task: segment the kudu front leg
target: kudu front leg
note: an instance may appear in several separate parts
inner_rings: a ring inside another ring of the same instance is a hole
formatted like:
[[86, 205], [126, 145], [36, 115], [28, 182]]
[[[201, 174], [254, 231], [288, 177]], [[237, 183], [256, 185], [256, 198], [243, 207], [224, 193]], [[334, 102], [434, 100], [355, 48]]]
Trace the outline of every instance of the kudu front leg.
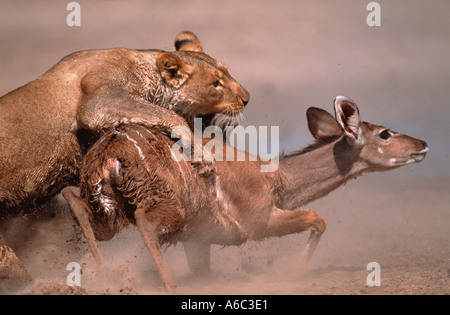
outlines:
[[266, 228], [266, 236], [269, 237], [278, 236], [276, 237], [307, 231], [311, 231], [310, 237], [302, 252], [297, 266], [296, 275], [301, 276], [306, 270], [307, 266], [322, 235], [326, 228], [326, 223], [318, 214], [313, 211], [289, 210], [275, 209], [272, 213]]
[[211, 270], [210, 265], [210, 250], [211, 246], [209, 243], [193, 242], [184, 242], [183, 244], [185, 252], [189, 267], [192, 273], [197, 276], [209, 275]]

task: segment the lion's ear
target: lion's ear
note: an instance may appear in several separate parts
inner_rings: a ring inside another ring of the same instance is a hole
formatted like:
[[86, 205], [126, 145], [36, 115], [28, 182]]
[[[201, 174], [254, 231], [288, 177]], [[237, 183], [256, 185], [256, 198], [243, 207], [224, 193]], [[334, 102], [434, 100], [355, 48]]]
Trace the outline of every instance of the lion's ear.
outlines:
[[203, 49], [201, 43], [195, 34], [189, 31], [183, 31], [176, 36], [175, 43], [175, 47], [177, 51], [192, 51], [203, 52]]
[[171, 53], [164, 52], [159, 55], [156, 60], [156, 65], [162, 76], [167, 83], [175, 87], [179, 87], [185, 83], [189, 76], [193, 71], [193, 67], [185, 63], [178, 57]]

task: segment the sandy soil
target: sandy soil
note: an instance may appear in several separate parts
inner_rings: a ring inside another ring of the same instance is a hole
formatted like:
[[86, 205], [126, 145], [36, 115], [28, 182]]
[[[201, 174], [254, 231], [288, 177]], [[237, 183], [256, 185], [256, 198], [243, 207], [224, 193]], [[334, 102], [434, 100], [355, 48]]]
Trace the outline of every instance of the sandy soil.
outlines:
[[[403, 181], [385, 183], [382, 178], [373, 180], [368, 177], [348, 183], [344, 191], [338, 190], [327, 198], [311, 204], [308, 208], [316, 210], [327, 222], [327, 230], [320, 243], [307, 274], [300, 278], [293, 277], [296, 262], [308, 235], [303, 234], [249, 243], [239, 247], [226, 247], [212, 246], [212, 276], [201, 278], [194, 278], [189, 271], [182, 246], [169, 247], [164, 254], [180, 294], [450, 294], [450, 262], [448, 250], [448, 222], [450, 218], [448, 211], [443, 211], [450, 200], [443, 187], [445, 183], [425, 182], [413, 184]], [[109, 242], [100, 242], [100, 247], [109, 264], [98, 269], [78, 227], [74, 224], [62, 199], [58, 197], [41, 213], [39, 218], [21, 218], [7, 223], [9, 239], [35, 280], [31, 285], [14, 293], [27, 294], [165, 294], [151, 257], [134, 227], [126, 230]], [[82, 270], [81, 287], [70, 287], [66, 285], [66, 278], [70, 272], [66, 270], [67, 264], [72, 261], [80, 263]], [[368, 262], [379, 262], [381, 269], [381, 287], [368, 287], [366, 280], [370, 272], [366, 269]], [[346, 203], [346, 213], [340, 208]], [[425, 192], [423, 186], [431, 190]]]
[[[231, 73], [251, 92], [251, 100], [246, 111], [246, 125], [280, 125], [280, 149], [290, 151], [303, 147], [311, 141], [305, 122], [305, 111], [310, 106], [319, 106], [332, 112], [331, 103], [336, 95], [347, 95], [359, 103], [362, 119], [384, 125], [427, 141], [431, 150], [424, 162], [387, 173], [370, 175], [348, 183], [345, 190], [340, 189], [306, 207], [319, 213], [327, 221], [327, 228], [306, 275], [300, 279], [291, 276], [308, 234], [295, 235], [227, 248], [214, 246], [212, 252], [212, 276], [204, 278], [192, 278], [181, 246], [167, 248], [165, 255], [180, 294], [450, 294], [450, 179], [448, 134], [450, 65], [448, 60], [450, 23], [448, 1], [436, 1], [431, 7], [424, 1], [379, 1], [382, 9], [382, 27], [370, 29], [365, 22], [367, 14], [364, 1], [297, 1], [94, 1], [79, 1], [82, 9], [82, 27], [72, 29], [65, 24], [67, 13], [64, 1], [0, 1], [0, 96], [39, 76], [66, 54], [80, 49], [115, 47], [172, 49], [173, 38], [180, 30], [189, 29], [197, 33], [209, 54], [227, 63]], [[63, 199], [59, 195], [36, 216], [0, 222], [6, 237], [35, 280], [27, 287], [12, 293], [23, 294], [165, 294], [151, 258], [135, 228], [124, 231], [112, 240], [99, 244], [109, 264], [97, 270], [90, 252]], [[78, 262], [82, 267], [81, 287], [68, 287], [65, 283], [69, 272], [66, 268], [69, 262]], [[368, 262], [378, 262], [381, 267], [381, 287], [369, 287], [366, 282]]]

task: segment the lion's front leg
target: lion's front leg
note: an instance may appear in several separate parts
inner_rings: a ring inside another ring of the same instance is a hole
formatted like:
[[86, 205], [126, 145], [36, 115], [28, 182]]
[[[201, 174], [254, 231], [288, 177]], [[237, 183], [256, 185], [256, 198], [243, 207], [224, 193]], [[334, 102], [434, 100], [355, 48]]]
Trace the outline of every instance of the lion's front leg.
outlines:
[[[78, 127], [94, 133], [101, 133], [115, 127], [120, 124], [140, 124], [149, 127], [155, 128], [169, 136], [176, 135], [180, 140], [183, 147], [190, 147], [193, 152], [203, 152], [202, 143], [196, 143], [185, 119], [174, 112], [165, 108], [150, 103], [144, 100], [132, 98], [125, 90], [120, 93], [116, 91], [112, 92], [106, 87], [101, 87], [95, 91], [91, 97], [80, 106], [77, 117]], [[209, 176], [214, 172], [213, 157], [201, 155], [193, 158], [189, 157], [190, 162], [197, 168], [199, 174], [205, 176]]]

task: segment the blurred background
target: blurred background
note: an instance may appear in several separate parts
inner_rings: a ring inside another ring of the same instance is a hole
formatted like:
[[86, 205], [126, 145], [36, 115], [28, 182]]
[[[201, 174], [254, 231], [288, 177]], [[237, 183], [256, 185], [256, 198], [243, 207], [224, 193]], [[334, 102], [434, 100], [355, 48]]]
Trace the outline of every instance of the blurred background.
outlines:
[[[290, 152], [308, 145], [312, 140], [307, 127], [305, 113], [308, 107], [315, 106], [333, 112], [332, 103], [336, 95], [347, 95], [358, 104], [362, 120], [386, 126], [393, 130], [427, 141], [430, 151], [423, 162], [380, 174], [372, 174], [348, 183], [345, 190], [339, 190], [307, 207], [318, 212], [328, 222], [328, 229], [319, 245], [312, 267], [317, 276], [333, 277], [333, 272], [363, 270], [369, 261], [379, 261], [382, 267], [402, 271], [413, 266], [430, 266], [432, 274], [450, 267], [450, 167], [450, 39], [450, 1], [421, 1], [415, 0], [377, 1], [381, 7], [381, 26], [369, 27], [366, 22], [368, 1], [354, 0], [208, 1], [204, 0], [146, 1], [131, 0], [103, 1], [78, 1], [81, 7], [81, 27], [69, 27], [66, 23], [68, 1], [37, 0], [33, 1], [0, 0], [0, 96], [40, 76], [68, 53], [85, 49], [123, 47], [128, 48], [174, 50], [173, 42], [176, 34], [183, 30], [191, 30], [199, 37], [207, 54], [228, 65], [231, 75], [251, 93], [251, 100], [245, 110], [245, 125], [280, 126], [280, 150]], [[292, 263], [303, 246], [303, 239], [292, 236], [238, 249], [213, 250], [213, 268], [230, 275], [236, 270], [248, 275], [250, 282], [259, 283], [252, 275], [265, 273], [269, 260], [272, 272]], [[430, 285], [440, 293], [449, 291], [448, 276], [437, 273], [439, 281]], [[31, 260], [37, 236], [27, 238], [29, 246], [21, 255]], [[283, 285], [277, 293], [297, 293], [301, 288]], [[35, 274], [45, 274], [42, 263], [30, 267]], [[229, 263], [229, 270], [219, 264], [224, 256]], [[178, 273], [183, 276], [186, 272], [184, 265]], [[48, 245], [44, 233], [38, 233]], [[217, 288], [218, 293], [229, 290]]]

